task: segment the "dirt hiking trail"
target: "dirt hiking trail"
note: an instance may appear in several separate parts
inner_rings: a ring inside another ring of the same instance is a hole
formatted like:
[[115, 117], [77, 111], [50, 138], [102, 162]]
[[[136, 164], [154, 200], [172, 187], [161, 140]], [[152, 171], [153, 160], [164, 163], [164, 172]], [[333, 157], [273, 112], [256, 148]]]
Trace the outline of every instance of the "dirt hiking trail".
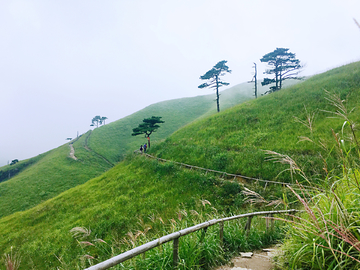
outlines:
[[69, 154], [72, 159], [77, 160], [76, 156], [75, 155], [75, 151], [72, 143], [69, 144], [70, 148], [70, 154]]
[[272, 248], [270, 249], [264, 249], [260, 251], [249, 252], [245, 253], [240, 253], [240, 256], [234, 257], [228, 265], [219, 267], [213, 270], [270, 270], [274, 268], [274, 265], [271, 259], [276, 253], [276, 248]]

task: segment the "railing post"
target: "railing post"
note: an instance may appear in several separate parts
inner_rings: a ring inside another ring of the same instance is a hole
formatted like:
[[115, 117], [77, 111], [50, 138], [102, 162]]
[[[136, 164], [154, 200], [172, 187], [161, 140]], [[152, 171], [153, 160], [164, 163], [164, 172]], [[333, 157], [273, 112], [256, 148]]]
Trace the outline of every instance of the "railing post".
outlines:
[[224, 223], [222, 220], [219, 224], [219, 234], [220, 242], [220, 246], [223, 247], [223, 235]]
[[265, 217], [266, 223], [266, 231], [270, 230], [269, 229], [269, 216], [270, 215], [266, 214], [266, 219]]
[[179, 242], [179, 238], [175, 238], [173, 241], [173, 269], [177, 269], [178, 265], [179, 256], [178, 255]]
[[274, 228], [274, 221], [273, 216], [275, 215], [272, 214], [270, 215], [271, 219], [271, 230], [275, 229]]
[[248, 235], [250, 231], [252, 218], [254, 216], [249, 216], [247, 222], [245, 226], [245, 230], [247, 236]]

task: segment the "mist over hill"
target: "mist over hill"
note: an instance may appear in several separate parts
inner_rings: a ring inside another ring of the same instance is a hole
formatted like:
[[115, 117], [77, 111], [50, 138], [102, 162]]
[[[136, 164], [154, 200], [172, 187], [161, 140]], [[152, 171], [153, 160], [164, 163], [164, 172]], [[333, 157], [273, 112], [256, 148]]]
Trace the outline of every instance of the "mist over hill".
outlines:
[[[207, 115], [215, 112], [215, 107], [216, 105], [214, 101], [215, 97], [215, 92], [208, 89], [203, 90], [204, 95], [194, 97], [182, 98], [166, 101], [155, 103], [135, 113], [130, 115], [130, 120], [133, 115], [138, 115], [142, 117], [152, 113], [156, 114], [161, 112], [161, 107], [167, 107], [172, 108], [174, 103], [175, 105], [174, 109], [177, 105], [183, 106], [183, 110], [179, 109], [179, 112], [192, 109], [186, 107], [186, 103], [193, 103], [195, 107], [200, 105], [202, 107], [202, 111], [197, 113], [203, 113]], [[248, 99], [254, 98], [254, 83], [246, 83], [246, 82], [228, 88], [221, 91], [220, 104], [222, 110], [223, 110]], [[15, 153], [24, 152], [24, 156], [29, 156], [31, 152], [33, 157], [43, 152], [35, 149], [43, 149], [43, 145], [36, 145], [26, 146], [25, 142], [27, 142], [25, 138], [27, 134], [16, 134], [20, 142], [12, 147]], [[0, 153], [0, 166], [3, 166], [9, 163], [14, 159], [21, 159], [12, 152], [4, 151], [4, 149]], [[263, 87], [259, 82], [258, 87], [259, 96], [266, 91], [269, 87]], [[299, 81], [287, 81], [285, 85], [290, 85]], [[194, 118], [189, 117], [192, 120], [199, 116], [196, 112], [192, 112]], [[47, 141], [51, 141], [51, 138], [43, 138]], [[45, 124], [42, 129], [46, 130], [47, 126]], [[128, 116], [121, 119], [129, 118], [129, 116]], [[116, 122], [117, 120], [112, 120], [112, 122]], [[43, 114], [47, 114], [44, 110]], [[23, 135], [24, 139], [20, 139]], [[149, 111], [146, 109], [150, 107]]]

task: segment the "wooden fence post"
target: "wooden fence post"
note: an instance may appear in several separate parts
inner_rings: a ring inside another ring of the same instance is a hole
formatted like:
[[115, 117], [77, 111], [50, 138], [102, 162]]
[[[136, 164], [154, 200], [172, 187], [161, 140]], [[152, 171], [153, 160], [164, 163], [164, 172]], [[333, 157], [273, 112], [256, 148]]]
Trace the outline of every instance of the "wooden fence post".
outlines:
[[173, 268], [176, 269], [177, 269], [178, 265], [179, 255], [178, 256], [179, 242], [179, 238], [175, 238], [173, 241]]
[[271, 228], [273, 231], [274, 227], [274, 221], [273, 216], [275, 215], [272, 214], [270, 215], [271, 219]]
[[223, 235], [224, 223], [222, 220], [219, 224], [219, 235], [220, 241], [220, 245], [223, 249]]
[[269, 229], [269, 216], [267, 213], [266, 218], [266, 231], [270, 230]]
[[247, 222], [245, 226], [246, 235], [248, 235], [250, 231], [252, 218], [254, 216], [249, 216]]

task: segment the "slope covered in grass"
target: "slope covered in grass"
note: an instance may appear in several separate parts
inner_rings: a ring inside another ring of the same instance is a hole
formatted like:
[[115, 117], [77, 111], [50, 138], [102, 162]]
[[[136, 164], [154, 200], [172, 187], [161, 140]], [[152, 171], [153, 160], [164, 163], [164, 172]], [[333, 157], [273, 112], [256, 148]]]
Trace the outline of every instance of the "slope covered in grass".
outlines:
[[[150, 224], [150, 218], [156, 219], [150, 232], [158, 230], [163, 221], [171, 229], [171, 218], [177, 217], [180, 210], [190, 211], [195, 210], [203, 214], [214, 211], [213, 206], [220, 211], [228, 208], [229, 197], [234, 204], [240, 188], [239, 184], [223, 183], [216, 179], [196, 172], [189, 171], [167, 163], [163, 164], [140, 155], [138, 156], [130, 157], [101, 176], [91, 180], [84, 184], [71, 189], [52, 199], [24, 212], [19, 212], [0, 219], [0, 254], [8, 253], [11, 247], [22, 256], [21, 269], [57, 269], [67, 264], [67, 269], [76, 269], [75, 265], [81, 262], [79, 257], [84, 253], [84, 246], [80, 246], [71, 236], [70, 229], [79, 226], [92, 230], [92, 235], [114, 245], [118, 242], [130, 231], [144, 230], [140, 223]], [[205, 207], [201, 204], [201, 200], [209, 200], [213, 205]], [[99, 252], [93, 249], [90, 253], [95, 257], [100, 256]], [[58, 258], [64, 263], [62, 266]]]
[[[360, 97], [360, 62], [346, 65], [313, 77], [304, 82], [263, 97], [245, 102], [230, 109], [202, 120], [195, 122], [176, 132], [162, 144], [155, 147], [153, 151], [159, 157], [195, 165], [253, 177], [272, 179], [276, 177], [280, 171], [288, 167], [264, 161], [266, 157], [264, 150], [270, 150], [290, 156], [303, 166], [305, 171], [314, 175], [325, 175], [323, 158], [329, 163], [333, 161], [332, 157], [319, 157], [318, 152], [320, 147], [315, 146], [308, 141], [298, 143], [300, 136], [306, 136], [319, 144], [319, 139], [333, 142], [331, 127], [336, 132], [341, 132], [343, 122], [336, 119], [331, 119], [334, 115], [324, 111], [331, 111], [335, 109], [326, 98], [326, 90], [332, 93], [338, 93], [342, 99], [347, 99], [347, 106], [350, 110], [355, 107], [354, 113], [354, 121], [359, 120], [360, 116], [358, 101]], [[306, 122], [307, 117], [313, 118], [314, 114], [314, 120], [312, 124], [313, 133], [305, 125], [296, 121], [296, 117]], [[283, 180], [290, 181], [290, 173], [283, 173], [278, 177]]]
[[39, 160], [45, 155], [43, 154], [41, 154], [37, 156], [29, 159], [19, 161], [16, 163], [12, 165], [9, 165], [1, 167], [0, 174], [0, 182], [2, 182], [11, 179], [11, 178], [25, 170], [27, 167], [35, 163]]
[[[0, 217], [19, 211], [31, 208], [39, 203], [55, 196], [68, 189], [85, 182], [90, 179], [99, 175], [111, 167], [123, 157], [125, 153], [138, 149], [140, 144], [146, 143], [142, 136], [135, 137], [131, 136], [132, 130], [145, 118], [153, 115], [162, 116], [165, 122], [159, 130], [151, 136], [154, 142], [164, 139], [179, 128], [196, 119], [216, 112], [216, 105], [214, 101], [214, 94], [166, 101], [151, 105], [138, 112], [112, 123], [105, 125], [85, 134], [74, 143], [76, 161], [69, 157], [70, 149], [68, 143], [62, 146], [36, 158], [30, 159], [28, 163], [36, 160], [26, 167], [20, 168], [26, 162], [22, 161], [13, 166], [5, 166], [0, 168], [4, 175], [8, 175], [8, 169], [19, 168], [19, 174], [0, 184]], [[221, 109], [224, 109], [252, 98], [252, 85], [244, 83], [222, 91]]]
[[[167, 137], [178, 129], [199, 118], [205, 117], [216, 113], [215, 93], [206, 95], [189, 98], [184, 98], [166, 101], [151, 105], [131, 115], [94, 130], [89, 140], [89, 144], [90, 148], [107, 158], [114, 163], [119, 161], [127, 153], [135, 150], [139, 148], [140, 144], [144, 144], [147, 140], [142, 136], [135, 137], [131, 136], [132, 130], [140, 124], [144, 118], [148, 118], [152, 116], [161, 116], [165, 122], [156, 132], [151, 135], [151, 140], [154, 142], [159, 141]], [[220, 104], [221, 111], [253, 98], [253, 84], [243, 83], [225, 90], [221, 92]], [[265, 87], [259, 86], [259, 93], [265, 92]], [[288, 81], [287, 85], [298, 83], [298, 81]], [[210, 91], [203, 91], [205, 93]]]
[[73, 187], [101, 174], [111, 166], [91, 152], [87, 151], [83, 146], [86, 135], [75, 142], [74, 146], [78, 160], [75, 160], [69, 157], [70, 148], [68, 144], [63, 145], [44, 154], [34, 163], [24, 169], [21, 173], [6, 181], [0, 183], [0, 217], [5, 216], [18, 211], [22, 211], [28, 209]]
[[[178, 215], [181, 209], [203, 211], [201, 201], [209, 200], [214, 208], [228, 212], [236, 210], [237, 206], [242, 207], [243, 201], [240, 185], [221, 182], [211, 176], [197, 172], [179, 168], [170, 163], [163, 164], [140, 156], [134, 156], [125, 160], [101, 176], [65, 192], [58, 196], [24, 212], [20, 212], [0, 219], [0, 253], [9, 252], [12, 245], [23, 257], [22, 269], [28, 269], [35, 266], [39, 269], [54, 269], [60, 266], [59, 260], [68, 264], [68, 269], [74, 269], [74, 264], [85, 251], [84, 242], [81, 247], [70, 235], [69, 230], [77, 226], [90, 228], [94, 236], [116, 245], [130, 231], [144, 230], [142, 223], [159, 216], [171, 229], [171, 218]], [[155, 144], [149, 152], [165, 158], [214, 169], [266, 178], [274, 178], [281, 169], [270, 162], [264, 162], [262, 148], [289, 154], [302, 161], [306, 161], [312, 173], [322, 172], [312, 144], [297, 144], [298, 136], [311, 135], [304, 126], [294, 121], [294, 116], [305, 118], [304, 104], [308, 111], [317, 111], [313, 127], [327, 138], [331, 137], [330, 126], [338, 132], [343, 124], [337, 119], [325, 119], [328, 114], [319, 109], [333, 110], [324, 97], [324, 88], [330, 91], [339, 91], [343, 97], [348, 96], [349, 107], [356, 106], [355, 113], [358, 109], [357, 100], [359, 92], [360, 72], [360, 63], [354, 63], [314, 77], [303, 83], [267, 96], [247, 102], [223, 112], [193, 122], [176, 132], [163, 142]], [[278, 198], [281, 193], [277, 194], [278, 190], [268, 190], [269, 186], [264, 192], [271, 192], [266, 197]], [[92, 256], [100, 256], [99, 251], [93, 250]], [[158, 225], [152, 224], [152, 231], [158, 230]], [[98, 129], [98, 133], [107, 126]], [[104, 151], [103, 155], [111, 159]]]

